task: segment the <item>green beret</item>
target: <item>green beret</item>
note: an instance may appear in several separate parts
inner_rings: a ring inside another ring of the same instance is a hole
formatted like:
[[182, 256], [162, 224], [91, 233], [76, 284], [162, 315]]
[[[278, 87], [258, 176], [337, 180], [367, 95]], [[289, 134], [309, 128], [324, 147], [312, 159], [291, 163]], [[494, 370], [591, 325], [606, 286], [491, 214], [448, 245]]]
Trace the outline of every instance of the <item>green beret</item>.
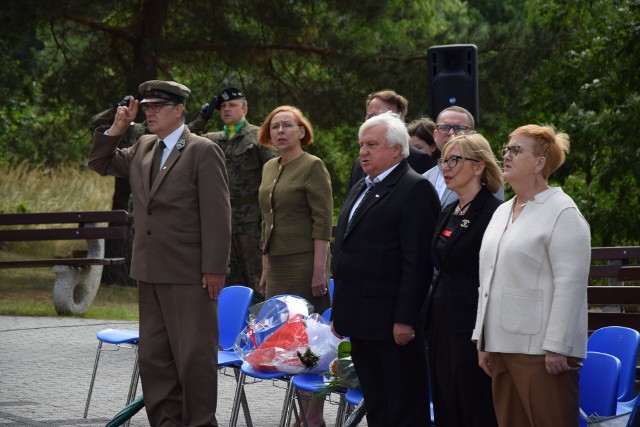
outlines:
[[139, 88], [139, 92], [143, 99], [140, 103], [149, 103], [172, 102], [185, 105], [186, 101], [191, 92], [189, 88], [179, 83], [171, 81], [152, 80], [140, 84]]

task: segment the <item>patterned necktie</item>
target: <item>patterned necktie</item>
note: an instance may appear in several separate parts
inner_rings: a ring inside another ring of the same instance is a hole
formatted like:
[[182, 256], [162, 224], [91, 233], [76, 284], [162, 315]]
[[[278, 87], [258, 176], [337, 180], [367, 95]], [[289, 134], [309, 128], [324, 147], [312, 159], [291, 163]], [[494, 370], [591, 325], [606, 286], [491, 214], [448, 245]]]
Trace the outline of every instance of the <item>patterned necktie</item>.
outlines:
[[161, 162], [164, 149], [167, 145], [163, 141], [159, 141], [155, 149], [154, 154], [151, 172], [151, 183], [153, 184], [158, 173], [160, 169]]
[[365, 183], [368, 187], [358, 205], [355, 209], [348, 223], [345, 232], [345, 236], [349, 232], [355, 218], [360, 208], [365, 202], [370, 195], [374, 192], [377, 183], [368, 183], [366, 180]]

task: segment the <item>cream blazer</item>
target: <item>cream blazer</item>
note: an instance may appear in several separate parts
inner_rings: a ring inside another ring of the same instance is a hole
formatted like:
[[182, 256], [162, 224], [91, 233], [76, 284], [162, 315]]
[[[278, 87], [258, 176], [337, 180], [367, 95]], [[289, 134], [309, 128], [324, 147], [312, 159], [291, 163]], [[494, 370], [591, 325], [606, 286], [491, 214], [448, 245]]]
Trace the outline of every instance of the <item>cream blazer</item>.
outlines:
[[515, 222], [507, 227], [513, 207], [514, 199], [500, 206], [495, 212], [485, 232], [480, 253], [480, 275], [479, 300], [475, 327], [472, 337], [479, 349], [492, 352], [517, 353], [537, 355], [550, 351], [569, 356], [584, 358], [586, 354], [587, 328], [587, 287], [591, 252], [589, 226], [572, 199], [559, 188], [551, 188], [535, 196], [534, 201], [529, 201]]

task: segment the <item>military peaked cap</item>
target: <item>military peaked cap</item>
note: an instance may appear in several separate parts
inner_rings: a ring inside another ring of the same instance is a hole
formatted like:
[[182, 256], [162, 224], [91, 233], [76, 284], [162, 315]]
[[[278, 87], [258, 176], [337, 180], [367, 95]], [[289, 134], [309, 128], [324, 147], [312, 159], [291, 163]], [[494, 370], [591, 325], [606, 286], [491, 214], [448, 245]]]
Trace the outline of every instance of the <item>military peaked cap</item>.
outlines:
[[141, 103], [173, 102], [179, 104], [186, 104], [186, 100], [191, 92], [189, 88], [177, 82], [170, 81], [150, 80], [139, 85], [139, 92], [143, 99]]

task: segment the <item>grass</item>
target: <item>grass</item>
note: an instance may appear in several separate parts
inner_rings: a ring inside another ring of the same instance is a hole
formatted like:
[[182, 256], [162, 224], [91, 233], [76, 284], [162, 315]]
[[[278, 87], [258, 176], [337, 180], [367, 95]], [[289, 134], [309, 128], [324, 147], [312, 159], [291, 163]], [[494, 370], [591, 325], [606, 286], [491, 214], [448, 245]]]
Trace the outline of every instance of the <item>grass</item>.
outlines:
[[[17, 212], [53, 212], [57, 211], [110, 210], [114, 184], [113, 178], [102, 177], [92, 171], [79, 167], [67, 167], [54, 169], [43, 167], [32, 168], [25, 165], [20, 165], [5, 169], [0, 169], [0, 212], [8, 213]], [[0, 315], [23, 316], [58, 316], [53, 306], [52, 295], [55, 275], [51, 267], [28, 269], [0, 269]], [[137, 288], [128, 286], [102, 285], [95, 299], [86, 314], [76, 317], [116, 320], [138, 320], [138, 299]], [[52, 242], [14, 242], [0, 243], [0, 260], [69, 254], [73, 249], [84, 249], [83, 242], [54, 241]]]
[[[55, 276], [51, 267], [29, 269], [6, 269], [0, 270], [0, 315], [15, 316], [57, 316], [53, 304], [52, 295]], [[75, 317], [116, 320], [138, 320], [138, 295], [136, 287], [130, 287], [110, 285], [102, 285], [88, 311], [84, 315]], [[0, 253], [0, 258], [5, 254]]]

